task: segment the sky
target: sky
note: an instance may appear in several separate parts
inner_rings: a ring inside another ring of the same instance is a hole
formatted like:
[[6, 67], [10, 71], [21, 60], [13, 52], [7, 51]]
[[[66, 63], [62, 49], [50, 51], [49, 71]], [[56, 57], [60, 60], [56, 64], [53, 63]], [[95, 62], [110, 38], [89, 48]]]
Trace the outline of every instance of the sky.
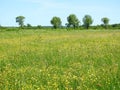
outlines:
[[0, 0], [0, 25], [3, 26], [18, 26], [18, 23], [16, 23], [15, 19], [17, 16], [21, 16], [21, 15], [25, 17], [25, 24], [38, 25], [46, 26], [50, 26], [50, 20], [55, 16], [60, 17], [62, 21], [62, 25], [66, 25], [64, 24], [67, 23], [67, 17], [71, 14], [75, 14], [80, 21], [82, 26], [82, 19], [86, 14], [91, 16], [94, 22], [93, 21], [93, 25], [98, 25], [102, 24], [101, 19], [102, 18], [104, 17], [108, 17], [110, 20], [109, 24], [120, 23], [120, 0]]

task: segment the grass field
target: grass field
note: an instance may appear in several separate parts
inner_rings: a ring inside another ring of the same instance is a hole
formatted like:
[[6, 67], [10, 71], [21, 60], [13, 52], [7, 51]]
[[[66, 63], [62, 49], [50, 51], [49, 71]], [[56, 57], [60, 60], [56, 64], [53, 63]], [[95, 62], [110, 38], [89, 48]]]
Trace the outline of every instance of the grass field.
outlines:
[[120, 90], [120, 31], [118, 30], [100, 30], [102, 31], [96, 30], [98, 31], [90, 30], [71, 30], [73, 31], [57, 30], [50, 31], [44, 30], [22, 30], [18, 31], [1, 31], [0, 34], [0, 86], [0, 90]]

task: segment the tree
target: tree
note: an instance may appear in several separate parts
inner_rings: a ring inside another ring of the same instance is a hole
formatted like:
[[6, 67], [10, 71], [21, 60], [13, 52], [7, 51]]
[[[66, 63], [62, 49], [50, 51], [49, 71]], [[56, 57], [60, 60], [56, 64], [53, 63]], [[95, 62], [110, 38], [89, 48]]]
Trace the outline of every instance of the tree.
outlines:
[[60, 18], [55, 16], [56, 17], [53, 17], [51, 21], [50, 21], [54, 28], [56, 29], [60, 27], [62, 23]]
[[104, 24], [104, 25], [106, 29], [109, 23], [109, 18], [105, 17], [104, 16], [101, 20]]
[[32, 25], [28, 23], [27, 26], [28, 28], [32, 27]]
[[85, 15], [83, 18], [83, 19], [84, 26], [87, 30], [89, 27], [93, 22], [92, 17], [89, 15]]
[[40, 29], [43, 27], [41, 25], [37, 25], [37, 28]]
[[68, 23], [66, 24], [68, 28], [69, 27], [72, 26], [74, 29], [78, 27], [79, 27], [79, 23], [80, 23], [79, 19], [77, 18], [75, 14], [70, 14], [67, 18]]
[[24, 21], [25, 17], [23, 16], [17, 16], [16, 18], [16, 22], [21, 26], [19, 27], [23, 27], [24, 25]]

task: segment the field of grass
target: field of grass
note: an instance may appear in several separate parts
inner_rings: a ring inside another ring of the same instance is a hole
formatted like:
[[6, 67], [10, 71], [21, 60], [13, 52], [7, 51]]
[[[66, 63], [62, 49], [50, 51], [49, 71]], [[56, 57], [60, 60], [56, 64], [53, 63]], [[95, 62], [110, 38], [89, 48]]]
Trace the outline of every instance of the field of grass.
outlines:
[[120, 31], [118, 30], [100, 30], [102, 31], [96, 30], [98, 31], [90, 30], [71, 30], [73, 31], [57, 30], [50, 31], [44, 30], [22, 30], [18, 31], [0, 31], [0, 90], [120, 90]]

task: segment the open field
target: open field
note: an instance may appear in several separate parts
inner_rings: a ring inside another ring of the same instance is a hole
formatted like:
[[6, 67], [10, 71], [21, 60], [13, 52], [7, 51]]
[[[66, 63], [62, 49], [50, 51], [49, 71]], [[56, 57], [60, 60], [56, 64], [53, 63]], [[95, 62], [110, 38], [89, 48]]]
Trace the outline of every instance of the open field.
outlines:
[[120, 31], [118, 30], [103, 30], [99, 31], [87, 30], [77, 30], [73, 31], [57, 30], [50, 31], [42, 30], [22, 30], [18, 31], [1, 31], [0, 34], [0, 86], [1, 90], [120, 90]]

